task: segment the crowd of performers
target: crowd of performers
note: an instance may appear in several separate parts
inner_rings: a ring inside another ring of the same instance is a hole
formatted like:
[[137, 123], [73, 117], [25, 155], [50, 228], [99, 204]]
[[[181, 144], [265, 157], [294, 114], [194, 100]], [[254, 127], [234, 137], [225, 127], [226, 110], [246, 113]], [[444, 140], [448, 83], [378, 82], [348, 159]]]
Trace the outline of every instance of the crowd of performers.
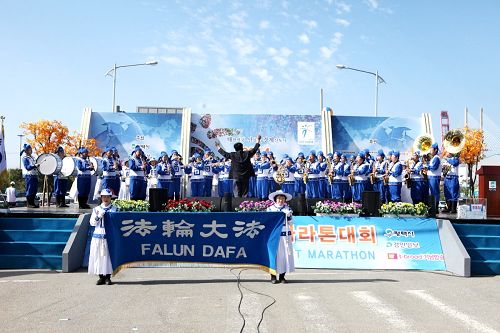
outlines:
[[[445, 198], [450, 211], [455, 211], [459, 193], [458, 169], [459, 157], [449, 154], [440, 159], [438, 144], [433, 144], [428, 154], [422, 154], [416, 150], [408, 161], [400, 161], [400, 153], [392, 150], [386, 154], [380, 149], [374, 157], [367, 149], [355, 155], [342, 154], [338, 152], [328, 153], [310, 151], [308, 155], [300, 153], [295, 157], [285, 155], [279, 158], [269, 151], [258, 151], [253, 158], [253, 165], [256, 176], [250, 178], [248, 197], [252, 197], [266, 200], [269, 194], [279, 189], [295, 197], [303, 194], [308, 198], [325, 198], [346, 202], [361, 202], [363, 191], [378, 191], [382, 202], [401, 202], [401, 190], [404, 182], [409, 188], [413, 203], [423, 202], [427, 203], [430, 193], [438, 204], [440, 196], [440, 185], [442, 178]], [[222, 196], [226, 193], [234, 194], [234, 181], [229, 179], [231, 164], [230, 160], [216, 158], [212, 151], [207, 150], [202, 153], [195, 153], [186, 162], [175, 149], [169, 154], [163, 151], [158, 158], [146, 156], [140, 146], [136, 146], [130, 157], [122, 160], [114, 147], [106, 148], [100, 161], [102, 172], [99, 176], [97, 194], [102, 189], [109, 189], [115, 198], [138, 200], [146, 200], [149, 188], [167, 188], [169, 198], [181, 198], [181, 180], [184, 175], [188, 175], [187, 197], [198, 197]], [[88, 208], [87, 202], [91, 192], [91, 176], [95, 166], [89, 161], [88, 150], [80, 147], [77, 154], [76, 175], [78, 202], [81, 208]], [[26, 144], [22, 151], [23, 157], [23, 175], [26, 181], [26, 196], [29, 207], [36, 207], [34, 200], [38, 184], [37, 175], [37, 166], [30, 146]], [[68, 189], [68, 178], [60, 175], [54, 175], [54, 189], [58, 206], [65, 207], [64, 195]], [[59, 147], [56, 152], [62, 159], [65, 155], [63, 147]]]

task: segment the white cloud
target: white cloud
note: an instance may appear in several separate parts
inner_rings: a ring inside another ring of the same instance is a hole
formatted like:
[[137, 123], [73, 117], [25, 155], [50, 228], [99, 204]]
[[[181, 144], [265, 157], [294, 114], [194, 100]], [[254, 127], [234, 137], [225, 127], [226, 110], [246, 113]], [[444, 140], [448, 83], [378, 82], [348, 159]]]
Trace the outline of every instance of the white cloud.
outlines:
[[368, 6], [375, 10], [378, 9], [379, 5], [378, 0], [365, 0], [365, 3], [369, 5]]
[[242, 12], [234, 13], [228, 16], [229, 19], [233, 28], [240, 29], [244, 29], [248, 27], [248, 26], [245, 20], [247, 16], [247, 13], [243, 11]]
[[251, 69], [251, 73], [255, 75], [265, 82], [269, 82], [272, 81], [273, 77], [272, 74], [271, 76], [267, 70], [267, 69], [260, 68], [256, 68], [252, 70]]
[[298, 36], [300, 42], [304, 44], [308, 44], [310, 41], [310, 40], [307, 34], [304, 33]]
[[303, 22], [309, 29], [313, 29], [317, 27], [317, 22], [313, 20], [304, 20]]
[[332, 55], [335, 51], [334, 49], [329, 47], [323, 46], [319, 48], [322, 56], [326, 59], [330, 59]]
[[233, 67], [226, 67], [228, 68], [224, 68], [223, 70], [226, 76], [228, 76], [233, 77], [237, 75], [237, 72], [235, 68]]
[[335, 53], [342, 42], [342, 40], [343, 34], [339, 32], [336, 32], [330, 42], [330, 46], [323, 46], [320, 48], [320, 52], [322, 56], [326, 59], [330, 59], [333, 54], [334, 53]]
[[280, 49], [282, 55], [286, 57], [288, 57], [294, 52], [286, 47], [284, 47]]
[[348, 27], [350, 24], [351, 23], [347, 20], [343, 19], [336, 19], [335, 22], [340, 25], [346, 27]]
[[278, 50], [272, 47], [269, 47], [267, 50], [268, 55], [273, 56], [277, 55], [278, 54]]
[[341, 44], [342, 40], [343, 34], [339, 32], [335, 32], [337, 33], [334, 33], [334, 36], [331, 41], [332, 43], [333, 44], [338, 47]]
[[260, 29], [264, 30], [268, 28], [269, 28], [270, 23], [269, 22], [269, 21], [264, 20], [260, 22], [259, 25]]
[[178, 57], [172, 56], [164, 56], [160, 58], [168, 64], [176, 66], [183, 66], [187, 64], [183, 61], [183, 60]]
[[293, 55], [293, 51], [286, 47], [283, 47], [278, 50], [278, 49], [271, 47], [267, 49], [267, 54], [272, 57], [273, 60], [280, 66], [286, 66], [288, 63], [288, 58], [292, 53]]
[[346, 13], [350, 12], [351, 8], [352, 7], [344, 2], [336, 2], [336, 10], [338, 14]]
[[255, 52], [258, 48], [250, 39], [244, 38], [234, 38], [232, 47], [236, 50], [241, 57], [245, 57]]

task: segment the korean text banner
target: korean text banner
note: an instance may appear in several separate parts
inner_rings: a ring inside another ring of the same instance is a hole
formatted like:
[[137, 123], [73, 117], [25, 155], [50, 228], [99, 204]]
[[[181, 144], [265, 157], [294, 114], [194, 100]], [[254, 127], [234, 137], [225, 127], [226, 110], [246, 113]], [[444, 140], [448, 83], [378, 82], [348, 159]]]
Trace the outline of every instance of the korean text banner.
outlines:
[[395, 269], [442, 270], [446, 269], [437, 226], [436, 220], [428, 218], [356, 218], [323, 216], [319, 217], [294, 217], [294, 246], [296, 267], [303, 268]]
[[278, 212], [258, 213], [123, 213], [108, 213], [105, 220], [106, 237], [113, 269], [115, 274], [123, 268], [137, 266], [162, 266], [165, 262], [172, 263], [215, 264], [219, 265], [254, 266], [274, 274], [276, 267], [276, 254], [282, 226], [284, 222], [285, 214]]

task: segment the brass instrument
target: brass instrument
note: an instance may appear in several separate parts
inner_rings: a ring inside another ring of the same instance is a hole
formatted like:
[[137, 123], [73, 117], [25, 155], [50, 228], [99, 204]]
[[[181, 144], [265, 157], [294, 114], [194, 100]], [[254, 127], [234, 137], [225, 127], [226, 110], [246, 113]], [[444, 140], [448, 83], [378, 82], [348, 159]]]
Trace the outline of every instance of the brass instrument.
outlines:
[[328, 181], [330, 185], [333, 183], [333, 165], [330, 159], [327, 159], [326, 163], [327, 165], [327, 173]]
[[422, 168], [420, 171], [420, 175], [423, 177], [424, 181], [428, 181], [428, 174], [427, 176], [428, 168], [428, 162], [430, 159], [428, 155], [426, 154], [424, 155], [422, 155]]
[[444, 164], [442, 168], [442, 173], [443, 177], [446, 177], [449, 172], [450, 171], [452, 166], [449, 164]]
[[413, 160], [410, 160], [406, 165], [406, 172], [404, 178], [407, 188], [411, 188], [412, 182], [411, 173], [411, 169], [414, 167], [415, 163]]
[[389, 177], [390, 169], [391, 168], [387, 167], [386, 171], [383, 176], [382, 179], [383, 179], [383, 183], [386, 187], [389, 183]]
[[447, 153], [448, 152], [454, 154], [458, 154], [463, 148], [465, 144], [465, 137], [462, 131], [457, 129], [455, 129], [447, 132], [444, 137], [443, 146]]
[[304, 170], [303, 179], [304, 184], [307, 184], [308, 181], [309, 169], [311, 165], [311, 163], [310, 162], [306, 162], [304, 166]]
[[284, 172], [286, 167], [282, 164], [281, 163], [278, 167], [277, 171], [273, 174], [273, 178], [276, 183], [281, 185], [285, 180], [285, 174]]
[[375, 185], [376, 179], [376, 175], [375, 177], [376, 171], [376, 163], [378, 162], [374, 162], [373, 164], [372, 173], [369, 174], [370, 183], [373, 185], [374, 183]]
[[425, 154], [429, 153], [432, 145], [434, 141], [433, 137], [427, 134], [425, 134], [418, 136], [415, 140], [413, 146], [413, 150], [416, 151], [420, 151], [422, 155]]
[[353, 186], [355, 182], [354, 169], [354, 164], [352, 163], [350, 167], [350, 174], [348, 176], [348, 180], [349, 186]]

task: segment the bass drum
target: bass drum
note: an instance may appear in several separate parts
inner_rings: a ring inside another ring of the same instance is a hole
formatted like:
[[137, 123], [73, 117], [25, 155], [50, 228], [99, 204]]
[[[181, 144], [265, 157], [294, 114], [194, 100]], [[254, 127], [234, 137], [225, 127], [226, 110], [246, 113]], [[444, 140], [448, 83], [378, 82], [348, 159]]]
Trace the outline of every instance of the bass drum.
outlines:
[[62, 163], [61, 174], [66, 177], [72, 176], [76, 176], [78, 172], [77, 166], [76, 164], [77, 158], [75, 157], [67, 156], [63, 158]]
[[94, 170], [91, 171], [91, 175], [100, 176], [102, 176], [103, 172], [103, 159], [100, 157], [89, 157], [90, 163], [92, 163]]
[[58, 155], [51, 153], [43, 153], [45, 154], [41, 154], [37, 159], [35, 163], [39, 165], [38, 170], [42, 175], [57, 175], [61, 171], [62, 165], [62, 160]]

